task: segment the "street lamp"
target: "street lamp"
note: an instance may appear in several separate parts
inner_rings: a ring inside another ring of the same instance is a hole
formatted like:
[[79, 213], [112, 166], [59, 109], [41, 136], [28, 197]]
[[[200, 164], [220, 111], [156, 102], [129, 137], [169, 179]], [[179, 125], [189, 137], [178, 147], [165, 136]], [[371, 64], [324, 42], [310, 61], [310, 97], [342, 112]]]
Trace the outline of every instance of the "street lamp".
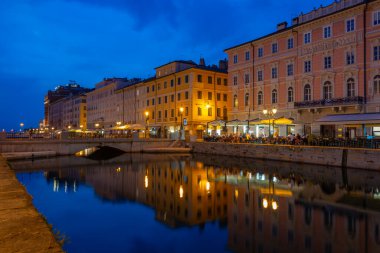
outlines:
[[[272, 108], [271, 110], [264, 109], [263, 112], [264, 115], [268, 117], [268, 121], [269, 133], [269, 137], [272, 137], [271, 132], [271, 126], [270, 128], [271, 123], [270, 121], [271, 117], [274, 117], [274, 116], [277, 112], [277, 109], [276, 108]], [[274, 118], [273, 119], [273, 132], [274, 130]]]
[[24, 123], [21, 122], [20, 125], [21, 130], [20, 128], [21, 132], [22, 131], [24, 126]]
[[145, 116], [146, 120], [145, 124], [146, 123], [145, 138], [147, 138], [148, 127], [149, 113], [148, 111], [145, 111]]

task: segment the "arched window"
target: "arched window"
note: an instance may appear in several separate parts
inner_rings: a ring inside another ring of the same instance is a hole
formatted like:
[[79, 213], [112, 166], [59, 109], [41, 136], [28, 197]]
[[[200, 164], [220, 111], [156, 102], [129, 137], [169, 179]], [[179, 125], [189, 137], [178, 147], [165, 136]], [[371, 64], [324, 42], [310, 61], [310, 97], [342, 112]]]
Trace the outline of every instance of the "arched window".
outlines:
[[290, 87], [288, 89], [288, 102], [293, 102], [293, 89], [294, 88]]
[[234, 95], [233, 104], [235, 108], [238, 107], [238, 99], [237, 95]]
[[263, 103], [263, 92], [261, 91], [258, 92], [258, 97], [257, 102], [258, 100], [258, 105], [262, 105]]
[[355, 95], [355, 82], [353, 78], [349, 78], [347, 81], [347, 97], [354, 97]]
[[332, 86], [330, 81], [326, 81], [323, 86], [323, 99], [331, 99], [332, 97]]
[[245, 96], [245, 106], [249, 106], [249, 93], [246, 93]]
[[304, 87], [304, 101], [311, 101], [311, 88], [310, 84], [306, 84]]
[[272, 104], [278, 103], [277, 102], [277, 91], [278, 90], [274, 89], [272, 91]]
[[374, 77], [374, 84], [373, 82], [374, 90], [374, 94], [379, 94], [380, 92], [380, 75], [378, 75]]

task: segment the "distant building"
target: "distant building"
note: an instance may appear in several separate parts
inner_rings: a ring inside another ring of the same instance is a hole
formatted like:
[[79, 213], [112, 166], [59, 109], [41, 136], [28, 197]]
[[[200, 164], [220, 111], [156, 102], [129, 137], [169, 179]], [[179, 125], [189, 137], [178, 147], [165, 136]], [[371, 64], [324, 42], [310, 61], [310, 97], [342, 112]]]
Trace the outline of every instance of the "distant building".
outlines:
[[[116, 89], [117, 90], [130, 84], [135, 82], [139, 79], [117, 78], [107, 78], [101, 82], [96, 85], [94, 90], [87, 93], [87, 105], [88, 111], [87, 118], [88, 128], [93, 129], [99, 128], [100, 129], [111, 129], [123, 123], [122, 120], [123, 112], [122, 108], [123, 104], [122, 95], [121, 93], [116, 93]], [[129, 103], [133, 101], [133, 100], [127, 102]]]
[[[55, 110], [54, 112], [50, 112], [53, 103], [61, 99], [66, 97], [73, 96], [85, 93], [91, 90], [90, 89], [82, 87], [74, 81], [66, 85], [61, 85], [57, 87], [53, 90], [49, 90], [47, 94], [45, 95], [44, 100], [44, 127], [55, 127], [63, 125], [63, 119], [58, 117], [63, 113], [59, 111], [59, 105], [54, 106]], [[54, 115], [54, 120], [49, 116]]]
[[[285, 136], [290, 133], [313, 134], [329, 137], [351, 137], [380, 134], [380, 0], [341, 0], [294, 18], [290, 26], [285, 22], [278, 24], [276, 32], [224, 50], [229, 58], [228, 75], [231, 92], [232, 109], [229, 115], [232, 119], [243, 120], [251, 120], [250, 132], [259, 135], [264, 132], [267, 136], [270, 127], [264, 120], [281, 118], [270, 132]], [[263, 116], [263, 109], [270, 110], [276, 108], [278, 112], [273, 116]], [[248, 130], [246, 124], [234, 130], [240, 132]], [[366, 117], [361, 117], [356, 114], [376, 113]], [[338, 119], [333, 115], [348, 115]], [[326, 114], [334, 117], [325, 118]]]

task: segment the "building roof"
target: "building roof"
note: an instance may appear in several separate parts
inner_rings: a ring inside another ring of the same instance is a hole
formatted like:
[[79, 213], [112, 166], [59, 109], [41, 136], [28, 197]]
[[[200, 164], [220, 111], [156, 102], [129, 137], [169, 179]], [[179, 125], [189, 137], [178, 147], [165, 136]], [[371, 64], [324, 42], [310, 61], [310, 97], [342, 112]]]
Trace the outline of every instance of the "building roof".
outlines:
[[[324, 15], [322, 15], [304, 22], [298, 22], [295, 24], [280, 30], [271, 33], [243, 43], [224, 49], [224, 52], [242, 46], [246, 44], [252, 43], [266, 38], [291, 30], [295, 28], [315, 21], [335, 14], [346, 10], [349, 9], [354, 8], [360, 5], [365, 4], [368, 2], [371, 2], [375, 0], [357, 0], [358, 3], [341, 9], [340, 10], [331, 12]], [[313, 10], [312, 12], [304, 14], [300, 13], [302, 14], [294, 19], [296, 19], [302, 17], [304, 17], [316, 10]], [[337, 1], [334, 1], [333, 3], [325, 7], [320, 7], [323, 8], [328, 8], [333, 5], [337, 3]], [[344, 0], [339, 0], [342, 1], [346, 1]]]
[[195, 65], [197, 64], [193, 61], [191, 60], [175, 60], [173, 61], [172, 61], [168, 63], [167, 63], [155, 68], [156, 69], [160, 68], [167, 65], [177, 62], [177, 63], [181, 63]]

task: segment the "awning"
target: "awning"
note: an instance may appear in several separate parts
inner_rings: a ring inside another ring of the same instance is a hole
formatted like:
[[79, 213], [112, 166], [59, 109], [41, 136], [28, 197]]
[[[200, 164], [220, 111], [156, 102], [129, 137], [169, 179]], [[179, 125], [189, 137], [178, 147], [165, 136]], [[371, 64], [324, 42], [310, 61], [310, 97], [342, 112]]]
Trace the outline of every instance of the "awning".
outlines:
[[144, 130], [145, 128], [146, 127], [140, 124], [133, 124], [127, 129], [136, 130]]
[[274, 118], [270, 119], [261, 120], [259, 123], [262, 124], [267, 124], [284, 125], [289, 125], [294, 124], [294, 120], [293, 118], [289, 118], [281, 117], [280, 118], [272, 119]]
[[347, 125], [360, 124], [380, 124], [380, 113], [364, 113], [360, 114], [348, 114], [328, 115], [323, 117], [315, 121], [316, 124], [325, 125], [332, 125], [343, 124]]
[[233, 120], [226, 122], [226, 126], [244, 126], [248, 124], [248, 122], [247, 121], [243, 121], [236, 119], [234, 120]]
[[225, 121], [221, 120], [216, 120], [206, 123], [210, 126], [223, 126], [227, 123]]

